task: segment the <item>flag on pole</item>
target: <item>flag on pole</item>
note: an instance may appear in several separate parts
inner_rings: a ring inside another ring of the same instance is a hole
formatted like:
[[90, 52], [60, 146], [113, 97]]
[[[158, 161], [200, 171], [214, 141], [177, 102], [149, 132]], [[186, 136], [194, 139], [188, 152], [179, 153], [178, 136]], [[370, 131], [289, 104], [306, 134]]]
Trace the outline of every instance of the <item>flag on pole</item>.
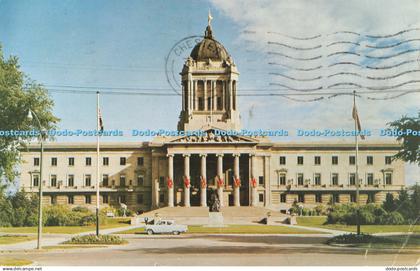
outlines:
[[105, 131], [104, 130], [102, 115], [100, 109], [98, 109], [98, 114], [99, 130], [101, 132]]
[[[357, 131], [360, 132], [362, 131], [361, 125], [358, 113], [355, 102], [354, 102], [352, 114], [352, 116], [356, 123]], [[365, 139], [365, 136], [361, 134], [360, 135], [361, 139]]]

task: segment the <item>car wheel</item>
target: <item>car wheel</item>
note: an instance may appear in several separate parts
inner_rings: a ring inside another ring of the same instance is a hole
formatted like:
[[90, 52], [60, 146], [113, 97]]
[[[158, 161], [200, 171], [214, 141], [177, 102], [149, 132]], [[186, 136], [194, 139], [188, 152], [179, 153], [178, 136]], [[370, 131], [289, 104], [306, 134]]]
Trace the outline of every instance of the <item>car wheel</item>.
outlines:
[[173, 234], [175, 235], [179, 235], [181, 233], [178, 231], [174, 231]]
[[149, 229], [148, 231], [147, 229], [147, 234], [149, 235], [153, 235], [154, 234], [153, 230]]

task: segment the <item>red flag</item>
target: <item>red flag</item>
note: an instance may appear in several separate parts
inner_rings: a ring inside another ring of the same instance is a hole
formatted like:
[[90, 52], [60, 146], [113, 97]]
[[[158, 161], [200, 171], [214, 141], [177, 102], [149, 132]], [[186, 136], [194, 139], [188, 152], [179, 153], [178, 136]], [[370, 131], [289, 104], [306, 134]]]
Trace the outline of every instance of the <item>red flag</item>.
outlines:
[[[352, 116], [356, 123], [357, 131], [360, 132], [362, 131], [360, 120], [358, 114], [357, 107], [356, 109], [356, 104], [354, 103], [352, 114]], [[365, 136], [361, 134], [360, 135], [361, 139], [365, 139]]]
[[101, 113], [100, 108], [98, 112], [98, 116], [99, 128], [100, 132], [103, 132], [104, 130], [103, 122]]

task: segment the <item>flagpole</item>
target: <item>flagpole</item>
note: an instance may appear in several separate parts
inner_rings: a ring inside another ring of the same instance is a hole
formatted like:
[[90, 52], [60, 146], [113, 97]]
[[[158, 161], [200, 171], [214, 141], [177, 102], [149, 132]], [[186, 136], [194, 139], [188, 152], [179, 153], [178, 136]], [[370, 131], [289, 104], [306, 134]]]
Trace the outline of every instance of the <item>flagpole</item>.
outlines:
[[[355, 153], [356, 151], [355, 160], [355, 171], [356, 191], [356, 209], [357, 207], [356, 213], [357, 233], [357, 235], [360, 235], [360, 219], [359, 212], [360, 214], [359, 197], [359, 188], [360, 182], [359, 184], [358, 164], [358, 156], [359, 152], [358, 139], [358, 115], [357, 113], [357, 117], [354, 118], [355, 126]], [[356, 91], [353, 92], [354, 100], [354, 109], [356, 109]]]
[[96, 235], [99, 236], [99, 217], [100, 197], [99, 189], [100, 179], [100, 170], [99, 165], [100, 161], [99, 152], [99, 136], [100, 124], [99, 117], [100, 119], [99, 113], [99, 91], [97, 91], [97, 162], [97, 166], [96, 195]]

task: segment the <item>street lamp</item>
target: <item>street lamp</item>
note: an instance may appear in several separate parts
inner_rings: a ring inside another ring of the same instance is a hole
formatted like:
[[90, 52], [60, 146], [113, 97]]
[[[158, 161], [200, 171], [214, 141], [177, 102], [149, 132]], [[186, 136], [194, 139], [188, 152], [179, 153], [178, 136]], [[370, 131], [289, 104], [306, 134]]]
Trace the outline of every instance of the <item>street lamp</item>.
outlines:
[[38, 184], [39, 186], [39, 192], [38, 213], [38, 228], [37, 245], [37, 249], [41, 249], [42, 227], [42, 203], [43, 193], [42, 189], [43, 177], [43, 151], [44, 153], [43, 142], [44, 138], [43, 137], [43, 133], [42, 126], [36, 114], [29, 109], [27, 117], [29, 121], [31, 121], [35, 118], [40, 130], [40, 171], [39, 169], [40, 174], [39, 179], [40, 179]]

